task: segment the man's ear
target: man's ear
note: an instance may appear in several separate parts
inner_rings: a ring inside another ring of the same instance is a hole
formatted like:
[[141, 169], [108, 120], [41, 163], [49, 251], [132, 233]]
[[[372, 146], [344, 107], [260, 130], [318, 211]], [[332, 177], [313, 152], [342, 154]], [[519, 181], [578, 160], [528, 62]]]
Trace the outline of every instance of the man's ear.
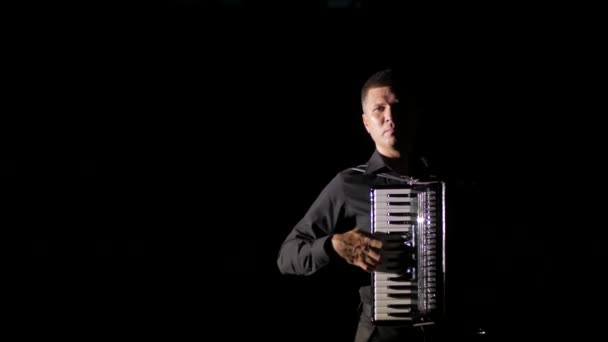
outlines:
[[368, 133], [369, 133], [368, 123], [368, 119], [366, 115], [365, 114], [364, 112], [362, 115], [362, 120], [365, 128]]

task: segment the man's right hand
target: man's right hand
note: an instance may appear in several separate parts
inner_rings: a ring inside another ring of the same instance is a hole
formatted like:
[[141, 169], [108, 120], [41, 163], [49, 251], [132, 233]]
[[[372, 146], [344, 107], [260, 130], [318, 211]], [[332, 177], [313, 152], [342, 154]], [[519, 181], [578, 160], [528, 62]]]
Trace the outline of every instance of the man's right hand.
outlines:
[[360, 230], [360, 228], [356, 227], [354, 229], [340, 234], [334, 234], [331, 240], [332, 246], [337, 254], [349, 263], [359, 267], [369, 272], [373, 271], [381, 262], [380, 250], [382, 247], [382, 241], [376, 239], [370, 234]]

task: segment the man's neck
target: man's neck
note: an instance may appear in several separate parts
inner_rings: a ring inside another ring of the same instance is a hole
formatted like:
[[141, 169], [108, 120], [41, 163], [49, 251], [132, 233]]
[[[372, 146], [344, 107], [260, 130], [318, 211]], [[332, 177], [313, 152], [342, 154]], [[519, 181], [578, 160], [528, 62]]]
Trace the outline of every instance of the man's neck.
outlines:
[[401, 158], [402, 154], [401, 150], [394, 147], [389, 147], [376, 145], [376, 149], [384, 158], [397, 159]]

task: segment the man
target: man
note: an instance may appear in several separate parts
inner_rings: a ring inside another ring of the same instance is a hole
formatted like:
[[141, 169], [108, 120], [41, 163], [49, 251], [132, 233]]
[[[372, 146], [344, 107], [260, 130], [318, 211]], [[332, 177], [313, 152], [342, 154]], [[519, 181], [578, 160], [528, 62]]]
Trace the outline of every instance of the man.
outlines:
[[376, 325], [371, 321], [371, 278], [369, 273], [382, 263], [380, 252], [383, 243], [370, 234], [370, 207], [369, 192], [371, 186], [383, 184], [397, 184], [399, 180], [379, 176], [380, 173], [401, 177], [428, 178], [428, 170], [425, 160], [415, 157], [412, 147], [414, 146], [413, 116], [407, 109], [409, 104], [405, 93], [406, 89], [393, 70], [388, 69], [377, 72], [368, 79], [363, 86], [361, 95], [363, 112], [362, 117], [363, 124], [375, 144], [375, 150], [364, 169], [360, 170], [348, 169], [338, 173], [322, 191], [305, 215], [287, 236], [280, 249], [278, 260], [278, 266], [282, 274], [311, 275], [331, 264], [346, 262], [348, 267], [357, 267], [368, 282], [360, 284], [361, 316], [355, 337], [355, 341], [411, 341], [424, 338], [421, 329], [408, 326], [388, 327]]

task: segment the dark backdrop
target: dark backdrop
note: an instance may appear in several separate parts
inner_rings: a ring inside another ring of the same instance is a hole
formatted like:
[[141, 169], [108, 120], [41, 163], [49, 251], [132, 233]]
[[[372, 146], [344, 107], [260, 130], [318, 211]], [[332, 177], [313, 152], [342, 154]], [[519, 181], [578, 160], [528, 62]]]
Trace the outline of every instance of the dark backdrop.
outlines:
[[295, 16], [296, 4], [283, 15], [269, 14], [264, 6], [221, 7], [183, 1], [163, 11], [114, 13], [113, 20], [84, 15], [64, 26], [59, 20], [51, 31], [36, 27], [28, 40], [19, 40], [15, 61], [21, 76], [15, 78], [16, 98], [21, 104], [9, 167], [18, 189], [14, 200], [20, 220], [16, 229], [27, 234], [18, 262], [26, 260], [28, 267], [19, 267], [19, 317], [47, 323], [41, 330], [83, 336], [207, 336], [221, 326], [220, 333], [305, 340], [328, 337], [350, 341], [356, 318], [353, 293], [342, 293], [340, 279], [323, 274], [305, 279], [279, 275], [275, 257], [283, 239], [334, 173], [366, 160], [374, 149], [360, 122], [359, 89], [370, 72], [393, 65], [411, 72], [425, 124], [425, 144], [452, 187], [457, 209], [451, 229], [451, 308], [456, 325], [468, 336], [477, 328], [488, 330], [488, 337], [521, 336], [527, 328], [537, 335], [560, 334], [553, 324], [568, 321], [558, 300], [569, 281], [564, 239], [571, 211], [554, 216], [561, 187], [578, 159], [564, 129], [577, 120], [571, 110], [579, 105], [570, 67], [555, 55], [561, 49], [549, 36], [538, 42], [539, 31], [518, 33], [499, 27], [420, 23], [411, 20], [417, 12], [306, 8], [302, 17]]

